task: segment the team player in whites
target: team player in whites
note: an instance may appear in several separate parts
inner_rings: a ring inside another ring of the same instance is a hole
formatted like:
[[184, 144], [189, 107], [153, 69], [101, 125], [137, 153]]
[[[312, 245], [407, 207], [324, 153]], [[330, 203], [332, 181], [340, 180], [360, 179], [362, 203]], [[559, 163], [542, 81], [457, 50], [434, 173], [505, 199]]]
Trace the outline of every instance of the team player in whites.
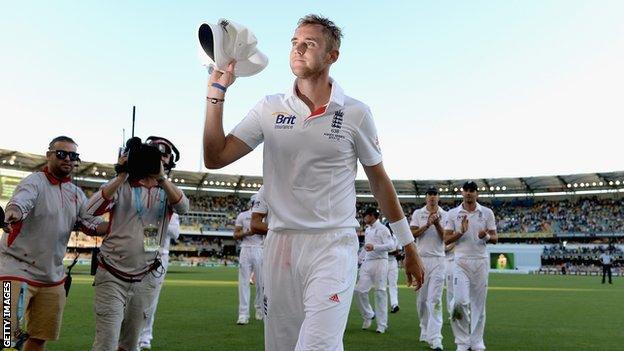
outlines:
[[[355, 288], [356, 303], [363, 319], [362, 329], [368, 329], [371, 325], [374, 317], [377, 324], [376, 333], [385, 333], [387, 326], [388, 312], [387, 303], [388, 299], [386, 289], [388, 277], [388, 252], [395, 248], [396, 244], [391, 235], [389, 229], [379, 222], [379, 212], [374, 208], [367, 208], [364, 213], [364, 221], [367, 226], [365, 233], [365, 241], [364, 246], [365, 256], [359, 272], [359, 279]], [[368, 294], [371, 289], [374, 289], [375, 301], [375, 307], [374, 312], [371, 307]]]
[[[237, 215], [235, 223], [234, 239], [239, 240], [241, 248], [239, 258], [239, 282], [238, 286], [239, 298], [239, 307], [237, 325], [244, 325], [249, 323], [250, 311], [250, 280], [252, 271], [255, 275], [256, 289], [256, 293], [254, 301], [255, 313], [255, 318], [261, 321], [263, 317], [262, 308], [262, 276], [261, 272], [262, 262], [262, 248], [264, 236], [254, 234], [251, 229], [252, 208]], [[253, 207], [255, 200], [255, 195], [250, 202], [251, 207]]]
[[[370, 109], [364, 104], [346, 95], [337, 82], [329, 76], [330, 67], [338, 60], [340, 53], [341, 30], [331, 20], [315, 15], [308, 15], [300, 20], [290, 40], [290, 68], [296, 78], [285, 93], [263, 97], [227, 137], [223, 130], [223, 115], [226, 93], [234, 82], [235, 61], [223, 71], [214, 70], [209, 79], [204, 134], [204, 164], [211, 169], [221, 168], [244, 156], [263, 142], [263, 178], [269, 214], [269, 233], [264, 245], [263, 276], [266, 308], [265, 323], [265, 351], [315, 350], [340, 351], [356, 280], [358, 241], [354, 230], [360, 226], [356, 218], [355, 180], [358, 161], [362, 164], [372, 191], [406, 252], [405, 266], [409, 284], [419, 287], [423, 279], [422, 265], [391, 180], [385, 172], [375, 126]], [[291, 118], [287, 123], [275, 119], [286, 114]]]
[[459, 206], [449, 211], [445, 227], [445, 233], [444, 237], [447, 244], [456, 243], [453, 276], [454, 299], [451, 314], [451, 324], [457, 346], [457, 351], [481, 351], [486, 349], [483, 339], [485, 323], [485, 306], [488, 282], [489, 264], [489, 259], [486, 247], [486, 243], [496, 243], [498, 239], [494, 214], [492, 210], [477, 203], [478, 193], [476, 182], [465, 182], [462, 188], [463, 201]]
[[428, 343], [433, 350], [442, 350], [442, 336], [441, 332], [442, 324], [442, 295], [446, 272], [445, 263], [444, 230], [443, 226], [446, 219], [446, 212], [438, 206], [439, 198], [437, 188], [429, 188], [426, 192], [426, 206], [413, 212], [410, 225], [413, 234], [416, 239], [419, 253], [424, 263], [425, 271], [425, 279], [422, 289], [418, 292], [417, 303], [417, 310], [419, 315], [420, 333], [420, 340]]
[[398, 243], [397, 237], [392, 234], [392, 239], [394, 243], [394, 248], [388, 254], [388, 292], [390, 303], [390, 313], [396, 313], [399, 311], [398, 290], [398, 261], [397, 256], [399, 256], [402, 248]]
[[168, 228], [166, 237], [159, 249], [161, 256], [162, 274], [157, 274], [157, 285], [155, 294], [145, 322], [145, 324], [139, 338], [139, 348], [141, 351], [146, 350], [151, 350], [151, 342], [153, 338], [153, 331], [154, 319], [158, 303], [159, 297], [168, 267], [169, 261], [169, 251], [171, 240], [177, 240], [180, 234], [180, 222], [178, 213], [172, 213]]

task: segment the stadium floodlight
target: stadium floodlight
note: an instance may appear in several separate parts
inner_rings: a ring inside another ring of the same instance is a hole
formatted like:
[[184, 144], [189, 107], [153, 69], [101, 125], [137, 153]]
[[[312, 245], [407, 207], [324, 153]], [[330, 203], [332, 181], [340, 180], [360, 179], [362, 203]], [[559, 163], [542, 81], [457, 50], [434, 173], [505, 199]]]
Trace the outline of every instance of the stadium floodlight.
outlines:
[[507, 190], [507, 188], [508, 187], [504, 186], [502, 188], [503, 191]]
[[457, 192], [458, 190], [457, 186], [456, 188], [455, 186], [454, 191]]
[[616, 180], [615, 184], [618, 185], [620, 185], [620, 181], [618, 180]]
[[575, 183], [573, 185], [574, 188], [578, 187], [578, 185], [579, 184]]
[[609, 181], [609, 185], [613, 186], [612, 185], [615, 183], [613, 181]]
[[603, 186], [605, 184], [602, 182], [603, 181], [599, 182], [599, 186]]
[[232, 184], [235, 188], [237, 185], [237, 183], [235, 182]]
[[443, 190], [443, 188], [439, 188], [439, 191], [442, 192]]
[[204, 180], [203, 183], [203, 185], [208, 185], [208, 181]]
[[179, 180], [180, 179], [176, 178], [174, 180], [175, 183], [179, 182]]
[[584, 183], [580, 183], [580, 187], [582, 188], [586, 186], [585, 185]]
[[486, 191], [486, 187], [482, 187], [481, 189], [482, 191]]
[[2, 163], [5, 164], [6, 164], [7, 160], [2, 160]]
[[572, 186], [572, 184], [568, 183], [567, 186], [569, 188], [573, 187]]
[[168, 182], [169, 180], [171, 183], [172, 179], [173, 178], [168, 178]]
[[15, 163], [15, 162], [12, 158], [9, 162], [10, 165], [14, 165]]
[[99, 176], [100, 172], [99, 174], [99, 171], [95, 171], [94, 174], [97, 176]]
[[257, 187], [257, 183], [253, 183], [252, 185], [254, 188]]
[[593, 181], [592, 186], [596, 186], [597, 184], [598, 183], [594, 182]]
[[494, 187], [492, 186], [488, 189], [490, 189], [490, 191], [494, 191]]
[[210, 181], [209, 183], [210, 185], [214, 185], [214, 181]]
[[185, 183], [185, 180], [183, 179], [180, 180], [181, 183]]
[[105, 172], [100, 173], [103, 175], [101, 176], [105, 176], [104, 177], [108, 174]]
[[500, 186], [496, 186], [497, 187], [495, 188], [498, 192], [500, 190]]
[[450, 190], [447, 188], [445, 188], [444, 191], [447, 192]]

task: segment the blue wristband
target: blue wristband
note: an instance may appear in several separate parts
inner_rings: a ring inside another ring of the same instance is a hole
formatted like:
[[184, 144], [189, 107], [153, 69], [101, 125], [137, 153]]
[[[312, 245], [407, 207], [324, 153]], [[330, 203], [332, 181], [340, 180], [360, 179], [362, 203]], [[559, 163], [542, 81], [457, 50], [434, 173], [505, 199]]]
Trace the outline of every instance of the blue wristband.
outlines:
[[224, 92], [224, 94], [227, 90], [228, 89], [224, 86], [218, 83], [212, 83], [211, 86], [216, 88]]

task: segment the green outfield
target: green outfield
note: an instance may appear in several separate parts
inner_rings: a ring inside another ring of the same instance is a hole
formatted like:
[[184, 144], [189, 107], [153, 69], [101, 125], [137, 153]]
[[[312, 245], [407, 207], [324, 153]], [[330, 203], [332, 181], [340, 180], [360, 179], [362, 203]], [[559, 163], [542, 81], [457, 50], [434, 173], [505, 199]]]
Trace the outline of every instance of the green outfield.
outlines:
[[[514, 275], [491, 274], [487, 303], [486, 344], [490, 350], [624, 350], [624, 280], [616, 278], [613, 285], [601, 285], [598, 277]], [[166, 279], [156, 317], [153, 347], [154, 351], [209, 350], [263, 350], [262, 322], [252, 320], [248, 326], [237, 326], [237, 270], [233, 268], [194, 268], [172, 267]], [[357, 351], [402, 350], [428, 350], [427, 345], [418, 341], [419, 330], [415, 308], [415, 293], [410, 289], [401, 286], [399, 293], [401, 312], [389, 315], [389, 328], [386, 334], [376, 334], [373, 327], [370, 331], [361, 331], [361, 319], [353, 304], [345, 336], [345, 349]], [[65, 311], [60, 341], [49, 344], [49, 350], [89, 350], [94, 336], [93, 292], [92, 277], [86, 274], [87, 267], [78, 267]], [[455, 350], [446, 309], [443, 331], [445, 350]]]

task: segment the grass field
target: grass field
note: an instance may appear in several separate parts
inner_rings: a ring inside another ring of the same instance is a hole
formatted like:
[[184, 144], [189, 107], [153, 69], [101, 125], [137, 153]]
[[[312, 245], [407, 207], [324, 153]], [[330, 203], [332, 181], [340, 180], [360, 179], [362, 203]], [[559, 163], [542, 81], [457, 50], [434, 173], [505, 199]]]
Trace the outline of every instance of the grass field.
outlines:
[[[598, 277], [514, 275], [491, 274], [488, 294], [485, 342], [489, 350], [624, 350], [624, 280], [616, 278], [613, 285], [601, 285]], [[172, 267], [166, 278], [156, 317], [153, 347], [154, 351], [185, 350], [263, 350], [262, 322], [252, 320], [248, 326], [237, 326], [237, 270], [233, 268], [192, 268]], [[428, 350], [427, 345], [418, 341], [419, 330], [415, 308], [415, 292], [402, 286], [399, 290], [400, 313], [389, 315], [389, 328], [386, 334], [376, 334], [373, 327], [368, 331], [361, 331], [361, 319], [353, 304], [345, 336], [345, 349], [361, 351], [398, 350]], [[94, 336], [93, 292], [92, 279], [86, 272], [87, 267], [77, 267], [72, 288], [65, 311], [61, 339], [48, 345], [49, 349], [66, 351], [89, 350]], [[446, 309], [443, 333], [445, 350], [455, 350]]]

